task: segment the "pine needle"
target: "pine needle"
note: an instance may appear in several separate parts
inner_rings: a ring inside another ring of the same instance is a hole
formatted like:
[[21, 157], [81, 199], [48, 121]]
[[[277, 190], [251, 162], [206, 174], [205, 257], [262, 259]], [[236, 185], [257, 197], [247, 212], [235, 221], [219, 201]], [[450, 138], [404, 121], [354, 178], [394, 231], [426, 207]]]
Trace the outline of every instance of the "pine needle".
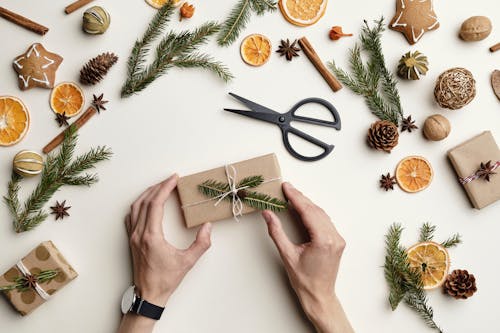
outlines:
[[427, 222], [423, 224], [420, 230], [420, 233], [419, 242], [423, 242], [432, 241], [433, 239], [434, 233], [436, 229], [436, 226], [432, 225]]
[[207, 42], [209, 37], [219, 32], [220, 26], [215, 22], [207, 22], [192, 31], [168, 32], [164, 36], [158, 43], [155, 49], [153, 61], [149, 65], [145, 65], [152, 43], [162, 35], [168, 22], [174, 10], [174, 6], [169, 2], [159, 10], [150, 23], [143, 37], [135, 43], [128, 61], [128, 73], [127, 78], [121, 90], [121, 96], [126, 97], [143, 90], [150, 84], [173, 67], [186, 68], [202, 68], [213, 72], [225, 82], [230, 81], [233, 77], [228, 68], [208, 55], [198, 52], [198, 48]]
[[445, 241], [441, 243], [442, 246], [446, 248], [449, 248], [454, 247], [461, 243], [462, 242], [460, 234], [454, 234], [453, 236], [449, 238]]
[[22, 232], [30, 230], [42, 223], [49, 216], [42, 208], [60, 188], [65, 185], [82, 185], [89, 186], [97, 181], [97, 175], [81, 175], [82, 172], [94, 167], [96, 163], [110, 158], [112, 154], [111, 150], [105, 147], [98, 147], [78, 157], [72, 162], [71, 162], [77, 142], [76, 128], [73, 125], [66, 134], [63, 142], [59, 151], [55, 156], [51, 154], [47, 156], [42, 172], [40, 181], [21, 207], [19, 199], [19, 194], [21, 177], [13, 173], [8, 186], [8, 192], [4, 199], [13, 218], [13, 225], [16, 232]]
[[259, 210], [270, 210], [275, 212], [279, 212], [287, 209], [287, 202], [272, 197], [268, 195], [256, 192], [249, 191], [245, 191], [245, 196], [241, 201], [251, 207], [255, 208]]
[[[360, 35], [360, 44], [356, 44], [350, 51], [350, 68], [351, 74], [336, 66], [335, 62], [331, 61], [328, 65], [337, 78], [346, 86], [352, 90], [355, 94], [363, 96], [367, 105], [374, 115], [380, 119], [389, 121], [397, 125], [403, 118], [403, 111], [401, 106], [400, 99], [393, 74], [387, 69], [381, 45], [381, 36], [384, 29], [383, 17], [375, 22], [375, 26], [372, 28], [365, 22]], [[365, 51], [369, 58], [368, 63], [364, 63], [361, 56], [361, 51]]]
[[276, 2], [267, 0], [239, 0], [237, 4], [232, 9], [227, 19], [223, 22], [222, 27], [217, 39], [219, 46], [229, 46], [235, 41], [246, 26], [250, 20], [252, 11], [258, 15], [262, 15], [267, 11], [271, 12], [276, 10], [277, 8]]

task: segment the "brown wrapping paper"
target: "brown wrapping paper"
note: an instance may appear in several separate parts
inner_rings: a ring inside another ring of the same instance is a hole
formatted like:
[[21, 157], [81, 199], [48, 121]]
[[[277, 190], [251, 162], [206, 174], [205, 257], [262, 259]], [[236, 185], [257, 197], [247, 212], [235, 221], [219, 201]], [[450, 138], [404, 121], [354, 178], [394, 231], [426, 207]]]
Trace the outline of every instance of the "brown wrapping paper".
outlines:
[[[500, 160], [500, 151], [491, 132], [487, 131], [479, 135], [450, 150], [448, 156], [458, 176], [464, 178], [474, 174], [480, 166], [481, 162], [486, 162], [490, 160], [494, 163]], [[479, 210], [500, 199], [500, 169], [497, 170], [498, 175], [493, 175], [488, 183], [483, 179], [477, 179], [463, 186], [473, 206]]]
[[[233, 217], [231, 200], [223, 200], [216, 206], [217, 199], [212, 200], [199, 192], [198, 185], [209, 179], [225, 182], [227, 183], [227, 179], [225, 167], [224, 166], [187, 176], [180, 178], [177, 187], [186, 225], [189, 228], [208, 222], [213, 222]], [[269, 154], [263, 156], [231, 164], [236, 169], [236, 183], [248, 176], [261, 175], [264, 177], [264, 183], [258, 187], [251, 189], [259, 192], [264, 193], [276, 198], [284, 200], [283, 193], [281, 187], [281, 174], [279, 165], [275, 154]], [[247, 214], [255, 211], [255, 209], [244, 204], [242, 214]], [[276, 179], [269, 182], [265, 181]]]
[[[39, 284], [49, 295], [52, 295], [78, 276], [76, 272], [70, 265], [51, 241], [45, 241], [38, 246], [21, 260], [31, 274], [36, 274], [44, 270], [49, 270], [58, 269], [59, 273], [54, 279], [49, 282]], [[16, 310], [23, 316], [28, 314], [46, 301], [33, 289], [29, 289], [21, 293], [17, 290], [5, 291], [5, 295]], [[18, 276], [24, 276], [15, 264], [12, 268], [0, 276], [0, 286], [11, 285]]]

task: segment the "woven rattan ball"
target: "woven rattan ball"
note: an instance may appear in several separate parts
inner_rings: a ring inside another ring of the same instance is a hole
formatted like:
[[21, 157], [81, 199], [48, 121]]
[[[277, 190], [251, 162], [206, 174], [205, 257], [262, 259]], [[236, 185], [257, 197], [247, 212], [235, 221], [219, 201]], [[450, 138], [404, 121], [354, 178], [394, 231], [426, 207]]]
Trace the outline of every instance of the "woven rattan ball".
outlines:
[[470, 71], [464, 68], [452, 68], [442, 73], [442, 74], [438, 77], [434, 91], [434, 95], [437, 102], [441, 107], [454, 110], [459, 109], [471, 102], [476, 94], [475, 81]]

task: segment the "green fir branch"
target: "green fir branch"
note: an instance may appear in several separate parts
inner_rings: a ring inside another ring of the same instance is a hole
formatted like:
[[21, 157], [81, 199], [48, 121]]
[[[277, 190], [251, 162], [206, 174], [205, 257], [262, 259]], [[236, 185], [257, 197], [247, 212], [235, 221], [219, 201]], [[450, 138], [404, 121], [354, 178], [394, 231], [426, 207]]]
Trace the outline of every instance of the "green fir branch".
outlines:
[[[360, 45], [356, 44], [350, 51], [350, 74], [344, 70], [336, 66], [334, 60], [328, 63], [329, 68], [342, 83], [352, 90], [355, 94], [363, 96], [367, 105], [374, 115], [383, 120], [387, 120], [398, 126], [403, 117], [403, 111], [401, 106], [399, 93], [396, 86], [397, 82], [392, 74], [387, 68], [382, 50], [381, 41], [381, 36], [384, 29], [383, 17], [375, 22], [375, 26], [372, 28], [365, 22], [360, 35]], [[362, 60], [361, 51], [365, 51], [368, 55], [369, 59], [365, 65]]]
[[[0, 286], [0, 291], [10, 291], [15, 289], [20, 292], [27, 291], [30, 287], [29, 282], [26, 276], [22, 275], [15, 278], [14, 280], [14, 284], [4, 286]], [[32, 274], [38, 284], [46, 283], [51, 281], [59, 274], [59, 270], [44, 270], [37, 274]]]
[[96, 163], [109, 159], [112, 154], [111, 150], [105, 147], [98, 147], [78, 157], [71, 163], [77, 142], [77, 136], [76, 129], [73, 125], [66, 133], [61, 147], [56, 155], [50, 154], [47, 157], [43, 167], [40, 180], [36, 187], [26, 200], [22, 206], [20, 203], [19, 198], [20, 180], [22, 178], [14, 174], [8, 186], [8, 192], [4, 199], [13, 217], [13, 225], [16, 232], [22, 232], [30, 230], [42, 223], [49, 216], [42, 208], [60, 188], [65, 185], [84, 185], [89, 186], [97, 181], [97, 175], [80, 175], [84, 171], [93, 168]]
[[420, 230], [419, 242], [423, 242], [432, 241], [434, 236], [434, 233], [436, 229], [436, 226], [430, 224], [430, 223], [427, 222], [423, 224]]
[[240, 188], [244, 188], [242, 187], [249, 188], [254, 188], [260, 185], [264, 182], [264, 180], [263, 176], [259, 175], [255, 176], [250, 176], [245, 178], [238, 183], [237, 187]]
[[219, 197], [223, 195], [229, 191], [229, 185], [226, 183], [219, 182], [214, 180], [208, 180], [197, 186], [199, 190], [203, 195], [204, 195], [208, 197], [215, 198]]
[[250, 191], [245, 191], [244, 197], [242, 198], [242, 202], [247, 205], [251, 207], [255, 208], [259, 210], [270, 210], [275, 212], [279, 212], [287, 209], [287, 203], [284, 201], [270, 196], [266, 194]]
[[223, 23], [217, 39], [219, 46], [229, 46], [236, 40], [242, 31], [243, 31], [250, 20], [252, 11], [258, 15], [262, 15], [266, 12], [272, 12], [276, 10], [277, 6], [276, 2], [267, 0], [239, 0], [235, 6], [232, 9], [229, 15]]
[[161, 8], [159, 12], [155, 15], [142, 39], [136, 42], [129, 58], [127, 78], [121, 90], [121, 96], [126, 97], [143, 90], [154, 81], [173, 67], [186, 68], [202, 68], [213, 72], [226, 82], [231, 80], [233, 77], [228, 68], [221, 63], [213, 60], [210, 56], [198, 52], [198, 48], [207, 42], [209, 37], [219, 32], [220, 26], [215, 22], [207, 22], [192, 31], [168, 32], [158, 43], [155, 49], [154, 58], [149, 65], [145, 65], [151, 44], [162, 34], [165, 27], [174, 8], [169, 4]]
[[454, 247], [461, 243], [462, 242], [461, 235], [457, 233], [452, 236], [445, 241], [441, 243], [442, 246], [446, 248], [449, 248]]

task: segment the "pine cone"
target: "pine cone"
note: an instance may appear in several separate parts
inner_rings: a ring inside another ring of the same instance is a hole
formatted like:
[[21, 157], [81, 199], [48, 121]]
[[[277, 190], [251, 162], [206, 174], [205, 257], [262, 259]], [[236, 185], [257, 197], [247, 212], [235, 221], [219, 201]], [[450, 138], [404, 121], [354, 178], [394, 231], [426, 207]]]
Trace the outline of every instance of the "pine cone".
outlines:
[[467, 270], [453, 270], [447, 277], [443, 285], [443, 291], [449, 295], [457, 299], [466, 299], [474, 294], [477, 290], [474, 274], [469, 274]]
[[102, 80], [107, 73], [110, 68], [117, 62], [118, 58], [114, 53], [107, 52], [97, 56], [86, 63], [80, 72], [80, 83], [88, 85], [93, 85]]
[[373, 123], [368, 131], [368, 135], [367, 139], [368, 143], [372, 148], [390, 153], [393, 148], [398, 144], [399, 135], [397, 126], [389, 121], [384, 120]]

